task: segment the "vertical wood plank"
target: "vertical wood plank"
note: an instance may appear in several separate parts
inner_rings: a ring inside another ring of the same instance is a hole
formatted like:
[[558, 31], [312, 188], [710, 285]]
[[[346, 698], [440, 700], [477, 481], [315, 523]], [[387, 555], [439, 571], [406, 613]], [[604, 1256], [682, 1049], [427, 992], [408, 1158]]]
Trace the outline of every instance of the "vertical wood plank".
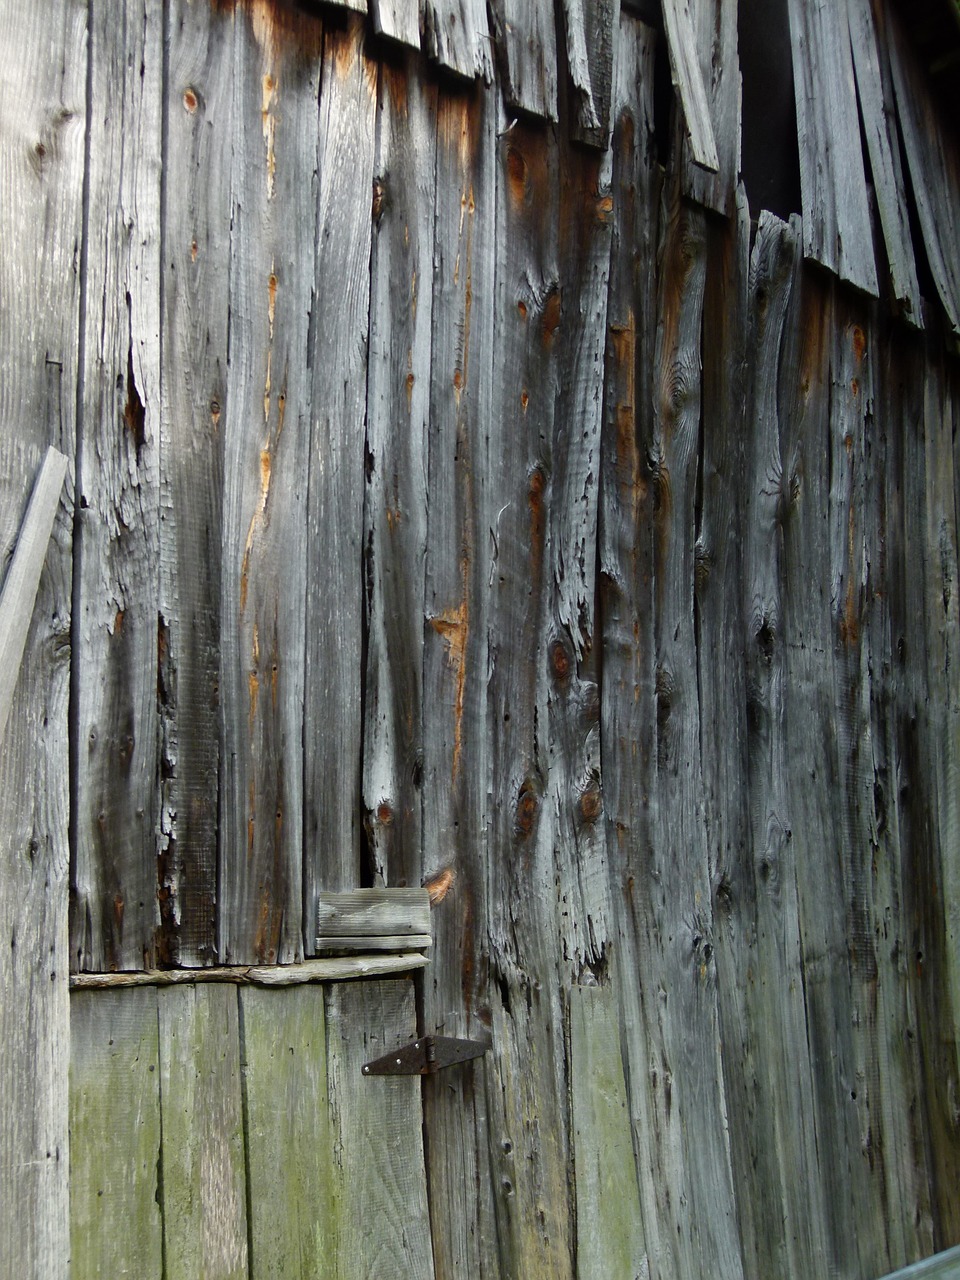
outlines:
[[[441, 91], [438, 104], [432, 342], [423, 654], [423, 865], [436, 894], [433, 959], [424, 986], [424, 1029], [446, 1035], [474, 1036], [478, 1019], [488, 1018], [486, 948], [489, 782], [489, 749], [486, 710], [488, 668], [487, 599], [496, 557], [496, 513], [489, 511], [488, 440], [494, 403], [494, 281], [496, 226], [495, 136], [498, 122], [495, 93], [479, 90], [469, 94]], [[482, 1067], [477, 1064], [424, 1081], [424, 1106], [434, 1251], [439, 1274], [481, 1274], [496, 1251]]]
[[716, 145], [718, 165], [716, 174], [712, 174], [696, 162], [689, 138], [684, 136], [682, 154], [684, 194], [715, 212], [732, 215], [734, 211], [740, 164], [741, 110], [740, 70], [738, 48], [738, 5], [735, 0], [694, 0], [691, 16], [700, 68]]
[[460, 77], [470, 80], [480, 77], [489, 83], [493, 70], [493, 59], [488, 26], [486, 3], [482, 0], [421, 0], [424, 50], [445, 69]]
[[340, 1275], [334, 1264], [334, 1247], [344, 1206], [335, 1186], [335, 1155], [329, 1110], [326, 1022], [324, 1012], [324, 989], [319, 985], [306, 984], [289, 988], [240, 990], [239, 995], [247, 1159], [251, 1279], [305, 1280], [320, 1275]]
[[306, 490], [311, 394], [309, 333], [314, 302], [313, 272], [317, 153], [317, 108], [322, 30], [318, 19], [243, 8], [235, 14], [234, 33], [230, 272], [229, 387], [224, 416], [224, 492], [222, 574], [222, 670], [223, 782], [221, 845], [220, 953], [225, 962], [291, 962], [303, 956], [302, 862], [303, 834], [304, 577], [307, 563]]
[[577, 1234], [577, 1280], [607, 1280], [611, 1277], [636, 1277], [644, 1274], [646, 1254], [620, 1043], [618, 1004], [614, 987], [574, 986], [570, 992], [570, 1046], [571, 1124], [576, 1176]]
[[364, 25], [358, 18], [342, 31], [330, 30], [325, 37], [320, 105], [315, 274], [309, 345], [311, 422], [307, 516], [306, 688], [304, 693], [305, 809], [304, 888], [308, 919], [319, 887], [334, 891], [355, 888], [360, 882], [361, 793], [362, 579], [365, 383], [369, 313], [372, 182], [374, 174], [377, 71], [363, 52]]
[[370, 346], [368, 366], [364, 511], [368, 634], [364, 711], [363, 803], [374, 877], [392, 885], [419, 885], [423, 874], [421, 849], [423, 590], [427, 527], [427, 434], [430, 406], [430, 366], [437, 91], [423, 83], [412, 62], [400, 69], [382, 66], [379, 87], [373, 247], [371, 261]]
[[161, 1128], [157, 993], [155, 987], [129, 990], [82, 992], [71, 997], [70, 1121], [71, 1127], [70, 1189], [71, 1273], [77, 1280], [100, 1276], [126, 1276], [160, 1280], [164, 1272], [159, 1184]]
[[408, 979], [331, 984], [326, 995], [327, 1058], [331, 1149], [336, 1153], [336, 1234], [329, 1272], [339, 1280], [374, 1280], [390, 1272], [415, 1280], [433, 1280], [434, 1272], [423, 1155], [420, 1077], [364, 1077], [361, 1065], [416, 1037], [413, 983]]
[[79, 513], [79, 576], [74, 644], [77, 752], [77, 841], [71, 946], [81, 969], [138, 968], [155, 962], [158, 919], [156, 845], [159, 770], [157, 696], [159, 572], [159, 344], [162, 13], [154, 4], [126, 5], [119, 18], [102, 7], [93, 13], [90, 40], [89, 206], [81, 434], [78, 467]]
[[894, 80], [898, 113], [918, 218], [929, 265], [953, 334], [960, 335], [960, 236], [955, 211], [960, 203], [960, 156], [953, 140], [940, 122], [921, 68], [892, 6], [886, 4], [884, 26], [888, 34], [887, 44]]
[[718, 173], [719, 162], [708, 94], [701, 68], [700, 44], [691, 9], [691, 0], [664, 0], [663, 17], [670, 58], [672, 79], [682, 107], [686, 136], [693, 162], [711, 174]]
[[232, 106], [234, 18], [208, 6], [179, 0], [168, 8], [168, 77], [164, 89], [165, 128], [163, 365], [161, 370], [160, 697], [162, 734], [160, 844], [161, 959], [189, 966], [217, 962], [218, 805], [221, 775], [220, 726], [221, 559], [223, 542], [224, 425], [228, 423], [227, 333], [230, 310], [230, 173], [234, 117]]
[[[69, 867], [69, 669], [71, 609], [71, 528], [75, 486], [71, 466], [64, 497], [49, 541], [0, 749], [0, 1075], [0, 1274], [65, 1280], [69, 1272], [68, 1145], [69, 974], [70, 954], [67, 928]], [[11, 553], [20, 533], [31, 489], [47, 448], [52, 445], [72, 460], [75, 452], [86, 73], [87, 5], [80, 0], [28, 8], [12, 2], [1, 6], [4, 36], [0, 50], [0, 310], [0, 559], [6, 579]]]
[[419, 50], [420, 46], [420, 20], [418, 0], [370, 0], [370, 10], [375, 32], [381, 35]]
[[619, 0], [598, 0], [586, 5], [583, 0], [562, 0], [567, 63], [573, 97], [571, 127], [571, 136], [580, 142], [604, 149], [609, 145], [610, 113], [615, 47], [619, 29]]
[[162, 1198], [165, 1280], [199, 1280], [212, 1275], [228, 1280], [247, 1280], [247, 1248], [246, 1189], [237, 988], [230, 984], [213, 984], [157, 989], [162, 1123]]
[[557, 121], [557, 51], [554, 6], [551, 0], [492, 0], [491, 9], [493, 17], [503, 95], [508, 108], [553, 121]]
[[801, 0], [790, 0], [790, 21], [799, 146], [804, 245], [805, 254], [866, 293], [877, 297], [878, 288], [872, 238], [865, 230], [870, 223], [846, 5], [807, 5]]

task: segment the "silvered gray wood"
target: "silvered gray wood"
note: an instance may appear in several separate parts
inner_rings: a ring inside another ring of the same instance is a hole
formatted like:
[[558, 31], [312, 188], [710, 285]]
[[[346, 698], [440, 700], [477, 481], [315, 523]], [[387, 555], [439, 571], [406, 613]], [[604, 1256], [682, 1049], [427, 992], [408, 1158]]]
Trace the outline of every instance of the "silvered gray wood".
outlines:
[[741, 93], [738, 48], [738, 0], [691, 0], [691, 21], [717, 151], [718, 169], [714, 175], [693, 159], [691, 140], [684, 136], [682, 147], [685, 195], [718, 213], [734, 215], [740, 164], [741, 125]]
[[494, 27], [504, 100], [509, 110], [527, 113], [553, 121], [557, 120], [557, 92], [558, 72], [554, 6], [551, 0], [492, 0], [491, 12], [494, 18]]
[[619, 0], [563, 0], [562, 9], [567, 61], [572, 101], [571, 136], [579, 141], [605, 150], [609, 144], [611, 96], [615, 45], [619, 28]]
[[423, 48], [441, 67], [459, 77], [469, 80], [479, 77], [489, 84], [493, 73], [493, 51], [490, 37], [485, 0], [422, 0]]
[[695, 164], [710, 173], [717, 173], [720, 163], [711, 115], [709, 99], [700, 64], [698, 35], [691, 10], [692, 0], [664, 0], [663, 16], [670, 59], [672, 79], [680, 100], [691, 158]]
[[429, 934], [431, 926], [430, 900], [426, 890], [414, 888], [393, 888], [389, 889], [371, 889], [332, 894], [321, 893], [319, 897], [317, 923], [318, 932], [332, 936], [371, 935]]
[[370, 0], [370, 11], [374, 29], [379, 34], [418, 50], [420, 46], [420, 6], [418, 0]]

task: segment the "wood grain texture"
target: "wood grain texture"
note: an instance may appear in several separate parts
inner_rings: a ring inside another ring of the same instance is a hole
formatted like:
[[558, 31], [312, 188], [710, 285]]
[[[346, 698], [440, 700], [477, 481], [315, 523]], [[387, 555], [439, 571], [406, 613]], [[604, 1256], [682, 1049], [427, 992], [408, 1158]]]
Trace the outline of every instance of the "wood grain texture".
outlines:
[[11, 706], [39, 587], [40, 577], [46, 557], [68, 465], [67, 457], [50, 445], [45, 455], [31, 493], [13, 555], [4, 577], [0, 599], [0, 743], [3, 736]]
[[323, 987], [303, 986], [287, 990], [244, 990], [239, 993], [244, 1116], [247, 1162], [251, 1278], [280, 1277], [302, 1280], [318, 1275], [339, 1275], [332, 1262], [341, 1205], [337, 1198], [333, 1138], [330, 1124], [327, 1057], [327, 1034]]
[[504, 102], [512, 112], [522, 112], [552, 121], [557, 121], [557, 47], [554, 6], [549, 0], [490, 0]]
[[319, 173], [314, 226], [317, 246], [307, 359], [311, 370], [306, 585], [306, 682], [303, 703], [305, 804], [303, 882], [305, 898], [304, 930], [311, 930], [317, 889], [346, 890], [360, 885], [363, 579], [362, 575], [365, 385], [369, 316], [372, 183], [374, 177], [377, 71], [363, 51], [363, 22], [354, 19], [345, 30], [325, 33], [317, 163]]
[[395, 888], [360, 890], [337, 894], [320, 893], [318, 905], [317, 924], [318, 933], [334, 936], [428, 934], [431, 928], [430, 901], [426, 889]]
[[71, 997], [70, 1121], [72, 1142], [70, 1169], [70, 1269], [73, 1277], [132, 1276], [158, 1280], [164, 1275], [160, 1192], [161, 1118], [157, 993], [151, 990], [80, 993]]
[[606, 150], [609, 144], [610, 128], [610, 111], [615, 47], [619, 28], [619, 0], [599, 0], [595, 3], [586, 3], [582, 0], [563, 0], [562, 7], [567, 63], [572, 100], [571, 136], [580, 142]]
[[428, 513], [426, 444], [430, 404], [430, 387], [437, 91], [422, 80], [411, 60], [402, 68], [382, 67], [378, 90], [365, 457], [364, 541], [366, 572], [367, 657], [364, 694], [363, 799], [366, 830], [373, 879], [393, 885], [418, 885], [423, 875], [421, 845], [422, 769], [423, 592]]
[[[438, 104], [432, 347], [428, 449], [428, 514], [423, 611], [423, 866], [435, 894], [446, 888], [434, 911], [434, 961], [424, 986], [424, 1032], [469, 1037], [487, 1014], [485, 941], [489, 797], [487, 599], [496, 558], [497, 523], [488, 481], [488, 440], [494, 402], [495, 252], [497, 222], [496, 131], [502, 126], [495, 92], [441, 92]], [[484, 1275], [495, 1235], [488, 1163], [482, 1067], [469, 1064], [452, 1077], [427, 1079], [423, 1090], [435, 1259], [438, 1273]]]
[[224, 429], [229, 420], [227, 343], [230, 303], [231, 156], [234, 120], [232, 90], [234, 20], [217, 10], [185, 1], [170, 6], [167, 16], [168, 64], [164, 89], [165, 179], [162, 215], [164, 236], [161, 395], [159, 697], [161, 715], [160, 908], [160, 960], [187, 965], [212, 964], [218, 959], [217, 904], [219, 796], [222, 764], [219, 708], [221, 683], [221, 563], [223, 539]]
[[886, 45], [887, 35], [880, 6], [873, 7], [869, 0], [849, 0], [848, 17], [859, 104], [894, 298], [905, 321], [915, 327], [923, 327], [922, 309], [905, 190], [898, 133], [895, 124], [894, 90]]
[[790, 0], [790, 21], [799, 146], [804, 245], [805, 254], [866, 293], [877, 296], [878, 287], [870, 224], [847, 13], [844, 5], [809, 6], [798, 0]]
[[74, 640], [77, 734], [76, 856], [72, 905], [72, 950], [78, 968], [139, 968], [154, 963], [159, 918], [156, 865], [159, 783], [157, 695], [159, 574], [160, 318], [160, 198], [163, 35], [160, 10], [150, 3], [125, 7], [120, 22], [101, 8], [93, 17], [90, 33], [89, 197], [80, 435], [78, 461], [79, 551]]
[[370, 0], [370, 11], [374, 29], [377, 34], [419, 50], [420, 46], [420, 17], [418, 0]]
[[693, 0], [691, 7], [691, 22], [696, 41], [696, 47], [717, 153], [717, 171], [714, 175], [695, 161], [690, 139], [684, 135], [682, 144], [683, 186], [685, 195], [715, 212], [733, 215], [740, 167], [741, 117], [741, 81], [738, 48], [738, 4], [729, 0]]
[[682, 107], [686, 135], [693, 163], [714, 175], [719, 169], [719, 159], [710, 108], [710, 101], [701, 68], [698, 34], [691, 11], [691, 0], [663, 0], [663, 18], [670, 58], [672, 80]]
[[[38, 589], [29, 606], [29, 623], [0, 745], [0, 1086], [3, 1103], [0, 1140], [0, 1273], [65, 1280], [69, 1271], [68, 1145], [69, 945], [67, 932], [69, 787], [68, 724], [71, 607], [71, 535], [75, 480], [71, 466], [64, 497], [44, 546]], [[86, 77], [86, 4], [71, 3], [34, 7], [3, 5], [4, 36], [0, 53], [0, 333], [0, 569], [6, 584], [33, 486], [49, 446], [72, 458], [75, 452], [78, 327]]]
[[941, 125], [922, 71], [897, 16], [889, 4], [884, 7], [884, 26], [889, 34], [887, 42], [896, 93], [896, 104], [915, 204], [928, 263], [953, 334], [960, 335], [960, 233], [954, 213], [960, 200], [960, 156], [954, 140]]
[[486, 3], [481, 0], [421, 0], [423, 36], [423, 49], [443, 68], [459, 77], [471, 80], [479, 77], [489, 84], [493, 73], [493, 55], [488, 26]]
[[161, 1169], [164, 1242], [164, 1275], [172, 1280], [195, 1280], [214, 1275], [228, 1280], [245, 1280], [248, 1274], [245, 1170], [237, 991], [230, 985], [202, 985], [157, 992], [162, 1113]]
[[73, 974], [70, 979], [70, 990], [89, 990], [139, 986], [162, 986], [216, 983], [248, 984], [271, 986], [292, 986], [306, 982], [335, 981], [406, 972], [426, 966], [428, 960], [422, 954], [407, 951], [392, 955], [369, 955], [314, 959], [291, 965], [211, 967], [200, 970], [180, 969]]
[[422, 1112], [419, 1077], [364, 1077], [361, 1065], [416, 1037], [413, 984], [406, 979], [329, 987], [326, 1000], [327, 1068], [331, 1149], [337, 1153], [335, 1176], [337, 1215], [327, 1272], [339, 1280], [372, 1280], [391, 1270], [412, 1280], [433, 1280], [434, 1272], [422, 1140]]
[[304, 672], [306, 623], [303, 585], [308, 566], [307, 489], [314, 390], [309, 369], [315, 283], [313, 277], [316, 204], [318, 61], [321, 31], [317, 18], [300, 17], [295, 41], [251, 11], [240, 10], [234, 20], [233, 123], [231, 194], [229, 389], [224, 422], [224, 489], [221, 618], [223, 772], [221, 815], [219, 954], [225, 962], [293, 962], [303, 956]]

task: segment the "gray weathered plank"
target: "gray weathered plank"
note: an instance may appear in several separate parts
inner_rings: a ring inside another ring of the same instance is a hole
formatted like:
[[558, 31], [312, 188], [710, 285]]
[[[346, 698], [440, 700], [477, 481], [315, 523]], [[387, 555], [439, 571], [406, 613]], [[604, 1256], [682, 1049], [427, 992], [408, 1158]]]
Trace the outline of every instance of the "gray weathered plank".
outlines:
[[306, 985], [284, 990], [244, 990], [239, 993], [248, 1191], [251, 1280], [273, 1277], [294, 1280], [343, 1274], [332, 1265], [339, 1221], [346, 1206], [338, 1194], [334, 1137], [331, 1126], [327, 1058], [328, 1033], [324, 1013], [325, 989]]
[[701, 68], [700, 44], [691, 11], [691, 0], [663, 0], [663, 16], [670, 58], [672, 79], [682, 107], [686, 134], [693, 163], [712, 173], [718, 173], [720, 163], [710, 109], [710, 103]]
[[307, 476], [312, 405], [308, 347], [313, 298], [315, 191], [311, 178], [317, 166], [317, 102], [322, 28], [314, 16], [284, 21], [282, 13], [242, 8], [234, 18], [231, 194], [229, 386], [224, 412], [224, 488], [221, 614], [222, 628], [220, 709], [223, 740], [219, 940], [220, 959], [232, 962], [290, 962], [303, 956], [303, 738]]
[[70, 990], [106, 989], [115, 987], [188, 985], [196, 983], [231, 983], [239, 985], [290, 986], [308, 982], [347, 980], [393, 973], [402, 973], [427, 966], [427, 958], [418, 952], [403, 952], [393, 955], [371, 955], [313, 959], [290, 965], [212, 967], [201, 969], [173, 969], [108, 973], [85, 973], [70, 975]]
[[960, 158], [956, 144], [945, 126], [941, 124], [921, 67], [900, 22], [891, 5], [884, 6], [884, 27], [888, 34], [887, 43], [896, 91], [897, 108], [919, 223], [930, 269], [954, 335], [960, 335], [960, 229], [956, 215], [960, 202]]
[[886, 46], [887, 30], [876, 23], [877, 14], [869, 0], [849, 0], [848, 17], [858, 97], [894, 297], [905, 320], [915, 327], [922, 327], [921, 304], [895, 119], [894, 94]]
[[804, 245], [805, 254], [866, 293], [877, 296], [878, 290], [865, 179], [847, 12], [844, 4], [807, 5], [803, 0], [790, 0], [790, 21], [799, 146]]
[[367, 662], [364, 695], [363, 794], [366, 828], [374, 876], [392, 885], [418, 884], [422, 878], [421, 834], [423, 590], [427, 526], [426, 434], [430, 403], [430, 365], [437, 90], [426, 82], [411, 59], [403, 68], [381, 67], [378, 93], [374, 225], [371, 265], [370, 346], [367, 374], [366, 479], [364, 514], [367, 596]]
[[[423, 612], [423, 860], [437, 903], [434, 913], [435, 949], [429, 980], [424, 983], [424, 1031], [471, 1037], [487, 1003], [484, 946], [488, 837], [487, 599], [496, 553], [496, 514], [489, 512], [487, 437], [494, 403], [493, 368], [497, 97], [494, 92], [454, 93], [443, 90], [438, 101], [428, 475], [428, 519]], [[434, 1249], [439, 1274], [480, 1274], [495, 1235], [485, 1127], [486, 1107], [479, 1064], [424, 1081], [424, 1102]]]
[[611, 96], [615, 47], [619, 26], [619, 0], [562, 0], [567, 62], [573, 98], [573, 111], [571, 121], [571, 136], [577, 140], [605, 150], [609, 144]]
[[247, 1225], [237, 991], [230, 985], [204, 986], [157, 992], [162, 1120], [161, 1154], [164, 1276], [169, 1280], [201, 1280], [209, 1276], [247, 1280]]
[[491, 6], [504, 101], [510, 109], [527, 113], [553, 121], [557, 120], [557, 49], [553, 0], [491, 0]]
[[163, 220], [164, 239], [161, 394], [160, 673], [158, 688], [161, 709], [162, 763], [160, 830], [160, 960], [192, 965], [217, 961], [218, 800], [221, 773], [220, 690], [222, 507], [227, 389], [227, 337], [229, 313], [230, 189], [234, 117], [232, 108], [233, 18], [216, 8], [180, 0], [167, 9], [168, 69], [163, 95], [166, 136]]
[[76, 993], [71, 999], [70, 1119], [71, 1135], [70, 1180], [71, 1273], [74, 1277], [125, 1276], [160, 1280], [164, 1273], [159, 1177], [161, 1146], [161, 1124], [157, 992], [150, 990]]
[[942, 1252], [915, 1263], [885, 1277], [884, 1280], [955, 1280], [960, 1274], [960, 1246]]
[[120, 17], [102, 8], [91, 14], [87, 258], [78, 479], [79, 580], [75, 590], [74, 656], [76, 677], [76, 859], [71, 948], [81, 968], [139, 968], [154, 961], [158, 919], [156, 853], [159, 766], [157, 696], [159, 571], [159, 456], [161, 79], [163, 59], [162, 13], [154, 4], [126, 5]]
[[343, 31], [330, 30], [325, 37], [320, 105], [315, 273], [309, 346], [311, 420], [307, 512], [306, 683], [304, 693], [305, 806], [304, 855], [305, 929], [311, 929], [317, 889], [342, 890], [360, 884], [361, 797], [362, 575], [365, 385], [369, 308], [372, 186], [374, 173], [377, 69], [363, 54], [364, 26], [358, 18]]
[[67, 457], [50, 445], [45, 455], [28, 503], [12, 559], [6, 571], [0, 593], [0, 743], [2, 740], [13, 698], [39, 587], [40, 576], [47, 553], [68, 465]]
[[321, 934], [317, 936], [316, 947], [318, 953], [329, 951], [395, 951], [407, 948], [429, 948], [432, 944], [432, 935], [428, 934], [411, 934], [389, 935], [384, 934], [347, 936], [340, 934], [325, 935]]
[[358, 890], [335, 894], [319, 894], [317, 925], [318, 933], [332, 936], [429, 934], [431, 929], [430, 900], [426, 889], [399, 888]]
[[626, 14], [621, 18], [613, 106], [613, 234], [609, 288], [604, 431], [600, 465], [599, 600], [603, 679], [601, 686], [601, 758], [605, 765], [603, 805], [617, 930], [615, 975], [624, 1029], [624, 1062], [640, 1193], [641, 1231], [649, 1264], [660, 1252], [660, 1229], [656, 1204], [656, 1153], [647, 1156], [650, 1106], [641, 983], [636, 982], [639, 954], [636, 913], [629, 908], [639, 879], [641, 886], [652, 837], [653, 769], [651, 718], [654, 702], [652, 603], [654, 493], [638, 430], [647, 435], [652, 408], [655, 323], [655, 271], [661, 174], [647, 144], [653, 128], [654, 31]]
[[576, 1177], [577, 1235], [577, 1280], [607, 1280], [611, 1277], [636, 1277], [644, 1274], [646, 1254], [620, 1043], [618, 1003], [614, 986], [574, 986], [570, 992], [570, 1047], [571, 1125]]
[[[418, 0], [370, 0], [370, 10], [375, 32], [385, 37], [419, 50], [420, 46], [420, 8]], [[414, 74], [410, 81], [420, 78]]]
[[740, 69], [738, 50], [738, 0], [691, 0], [691, 19], [697, 43], [697, 52], [717, 151], [718, 167], [715, 175], [697, 164], [692, 156], [690, 139], [684, 136], [682, 152], [684, 194], [708, 208], [727, 215], [733, 215], [740, 167], [741, 103]]
[[[44, 555], [45, 559], [0, 748], [0, 1095], [0, 1274], [65, 1280], [69, 1273], [68, 1135], [69, 945], [67, 932], [69, 785], [68, 726], [73, 476]], [[75, 452], [78, 325], [86, 83], [86, 3], [72, 1], [38, 6], [4, 5], [0, 65], [0, 273], [0, 563], [6, 576], [38, 470], [49, 444], [72, 458]]]
[[417, 1280], [433, 1280], [434, 1272], [423, 1151], [422, 1109], [419, 1077], [364, 1077], [361, 1066], [417, 1036], [413, 986], [409, 979], [351, 984], [326, 990], [327, 1070], [331, 1151], [336, 1151], [335, 1184], [337, 1215], [326, 1272], [338, 1280], [374, 1280], [388, 1271]]
[[493, 71], [493, 52], [488, 28], [487, 7], [483, 0], [421, 0], [423, 35], [423, 49], [444, 68], [460, 77], [471, 80], [480, 77], [489, 84]]

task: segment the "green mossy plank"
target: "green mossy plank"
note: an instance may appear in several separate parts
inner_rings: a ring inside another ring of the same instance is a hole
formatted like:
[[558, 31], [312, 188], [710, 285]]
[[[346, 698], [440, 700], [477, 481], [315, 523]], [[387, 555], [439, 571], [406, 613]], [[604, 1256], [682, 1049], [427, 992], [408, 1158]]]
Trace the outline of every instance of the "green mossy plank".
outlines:
[[158, 1185], [161, 1125], [157, 995], [152, 988], [127, 991], [82, 992], [71, 998], [70, 1132], [71, 1136], [70, 1209], [73, 1280], [103, 1277], [112, 1280], [128, 1276], [136, 1280], [160, 1280], [162, 1273], [162, 1237]]
[[333, 1148], [329, 1123], [323, 987], [305, 985], [292, 988], [241, 990], [240, 999], [250, 1211], [250, 1280], [272, 1277], [295, 1280], [332, 1275], [332, 1249], [337, 1235]]
[[165, 1280], [196, 1280], [216, 1276], [220, 1280], [247, 1280], [247, 1230], [237, 988], [230, 983], [201, 986], [171, 987], [157, 991], [159, 1017], [162, 1112], [162, 1189], [164, 1230]]
[[611, 1277], [637, 1277], [643, 1275], [647, 1260], [621, 1050], [619, 1008], [616, 990], [611, 986], [578, 986], [571, 988], [569, 1010], [571, 1115], [576, 1178], [577, 1238], [577, 1280], [607, 1280]]
[[341, 1280], [370, 1280], [385, 1276], [402, 1276], [406, 1280], [432, 1280], [434, 1274], [423, 1150], [420, 1077], [364, 1077], [361, 1065], [416, 1037], [413, 983], [409, 980], [341, 984], [326, 989], [327, 1063], [332, 1151], [336, 1153], [335, 1232], [334, 1257], [327, 1257], [327, 1274]]

